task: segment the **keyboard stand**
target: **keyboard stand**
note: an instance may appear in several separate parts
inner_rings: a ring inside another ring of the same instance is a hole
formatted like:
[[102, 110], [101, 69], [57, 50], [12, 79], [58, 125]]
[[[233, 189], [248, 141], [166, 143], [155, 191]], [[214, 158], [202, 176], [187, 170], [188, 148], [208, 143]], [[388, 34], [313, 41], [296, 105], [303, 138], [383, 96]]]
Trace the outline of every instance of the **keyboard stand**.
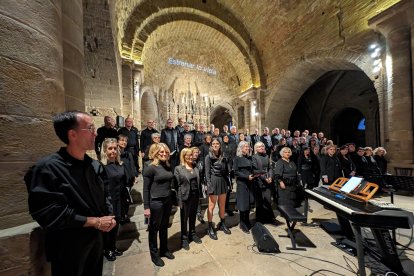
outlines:
[[361, 227], [353, 223], [351, 223], [351, 226], [353, 230], [355, 238], [357, 255], [358, 265], [358, 270], [357, 274], [361, 276], [366, 276], [364, 254], [364, 252], [362, 240]]

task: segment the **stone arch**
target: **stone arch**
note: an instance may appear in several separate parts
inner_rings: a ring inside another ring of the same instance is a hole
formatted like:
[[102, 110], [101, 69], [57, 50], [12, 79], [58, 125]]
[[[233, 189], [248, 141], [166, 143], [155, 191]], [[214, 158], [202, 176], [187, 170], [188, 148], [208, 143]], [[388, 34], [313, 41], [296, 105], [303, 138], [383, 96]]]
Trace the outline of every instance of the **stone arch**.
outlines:
[[[276, 86], [271, 94], [267, 96], [265, 108], [265, 125], [270, 126], [287, 127], [290, 116], [297, 102], [305, 92], [316, 80], [329, 71], [340, 70], [352, 70], [363, 71], [370, 79], [374, 79], [370, 66], [370, 60], [368, 54], [342, 51], [343, 52], [336, 52], [328, 53], [325, 57], [321, 56], [316, 56], [305, 59], [291, 66], [283, 78], [281, 75], [281, 81]], [[380, 92], [377, 97], [380, 98]]]
[[233, 125], [237, 126], [237, 120], [236, 113], [234, 109], [230, 104], [226, 103], [221, 103], [213, 106], [211, 110], [212, 110], [210, 114], [210, 122], [214, 124], [217, 127], [221, 129], [224, 124], [228, 124], [231, 119]]
[[157, 0], [143, 0], [132, 11], [128, 19], [124, 24], [122, 32], [123, 36], [120, 42], [121, 50], [121, 54], [127, 58], [135, 59], [139, 60], [147, 37], [159, 26], [166, 23], [179, 20], [187, 20], [205, 24], [216, 29], [231, 40], [239, 49], [245, 57], [245, 61], [251, 72], [251, 78], [255, 86], [266, 87], [266, 81], [261, 59], [257, 47], [243, 23], [226, 8], [215, 0], [210, 1], [208, 5], [190, 0], [178, 1], [180, 2]]
[[146, 124], [149, 119], [153, 120], [158, 123], [159, 119], [159, 115], [157, 102], [154, 94], [151, 88], [144, 88], [142, 91], [140, 101], [141, 109], [140, 107], [141, 119], [141, 128], [145, 128]]

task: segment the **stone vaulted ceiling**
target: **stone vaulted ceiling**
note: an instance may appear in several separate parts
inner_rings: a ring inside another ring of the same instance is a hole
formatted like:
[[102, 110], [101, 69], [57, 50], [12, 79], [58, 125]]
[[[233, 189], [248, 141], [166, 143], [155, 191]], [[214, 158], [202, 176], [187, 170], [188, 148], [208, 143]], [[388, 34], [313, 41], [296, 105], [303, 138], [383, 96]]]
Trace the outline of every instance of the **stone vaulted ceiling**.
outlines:
[[[189, 88], [194, 91], [196, 83], [200, 93], [219, 93], [225, 97], [233, 97], [241, 94], [252, 86], [264, 88], [271, 92], [282, 80], [281, 75], [291, 66], [308, 58], [317, 58], [337, 50], [360, 54], [366, 49], [366, 45], [354, 43], [358, 37], [370, 31], [367, 24], [370, 18], [398, 2], [400, 0], [380, 0], [376, 1], [344, 0], [295, 1], [285, 0], [143, 0], [119, 0], [115, 2], [118, 44], [122, 56], [144, 64], [146, 83], [168, 88], [174, 83], [174, 90], [185, 91]], [[167, 60], [171, 57], [184, 60], [192, 63], [215, 68], [218, 73], [215, 77], [185, 68], [180, 68], [168, 65]]]
[[[145, 83], [169, 88], [173, 84], [174, 90], [187, 91], [190, 83], [190, 90], [196, 89], [202, 94], [225, 95], [224, 98], [234, 98], [238, 94], [252, 87], [264, 87], [265, 83], [260, 58], [252, 39], [240, 21], [236, 18], [222, 5], [215, 1], [180, 1], [156, 1], [118, 1], [116, 4], [119, 46], [123, 57], [144, 64], [145, 76]], [[173, 66], [167, 63], [169, 58], [175, 58], [192, 64], [214, 69], [217, 74], [209, 75], [199, 70], [194, 70], [181, 66]]]

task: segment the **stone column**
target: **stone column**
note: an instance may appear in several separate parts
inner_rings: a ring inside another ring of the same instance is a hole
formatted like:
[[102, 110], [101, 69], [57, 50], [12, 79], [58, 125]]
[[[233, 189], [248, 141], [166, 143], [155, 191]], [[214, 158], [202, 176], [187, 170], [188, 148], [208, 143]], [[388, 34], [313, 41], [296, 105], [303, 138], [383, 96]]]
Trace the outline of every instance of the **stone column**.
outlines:
[[0, 229], [2, 233], [0, 237], [1, 250], [0, 275], [48, 275], [42, 248], [43, 243], [38, 235], [39, 231], [31, 231], [37, 224], [33, 223], [28, 211], [26, 186], [23, 181], [23, 177], [30, 166], [41, 157], [57, 150], [61, 144], [55, 134], [52, 126], [51, 117], [57, 113], [65, 110], [65, 103], [63, 78], [62, 19], [62, 0], [50, 1], [26, 1], [2, 0], [0, 6], [0, 132], [1, 149], [0, 154]]
[[65, 93], [66, 107], [67, 110], [76, 110], [85, 111], [85, 103], [84, 84], [83, 73], [84, 57], [83, 34], [83, 15], [82, 0], [73, 0], [71, 1], [62, 1], [62, 35], [63, 57], [63, 72]]
[[0, 66], [0, 140], [2, 147], [0, 158], [0, 230], [32, 221], [28, 211], [26, 190], [23, 180], [23, 175], [30, 165], [40, 157], [56, 150], [61, 144], [55, 135], [51, 121], [53, 115], [64, 110], [65, 106], [62, 65], [61, 16], [61, 1], [25, 1], [3, 0], [0, 6]]
[[411, 56], [411, 34], [412, 16], [414, 13], [414, 5], [412, 1], [403, 1], [371, 19], [369, 22], [370, 26], [379, 31], [385, 36], [387, 47], [387, 60], [386, 67], [388, 87], [388, 101], [385, 105], [388, 111], [388, 124], [389, 138], [386, 142], [386, 146], [392, 163], [407, 164], [412, 164], [414, 159], [413, 152], [413, 106], [413, 93], [412, 88], [413, 82], [411, 73], [412, 67]]
[[251, 122], [250, 118], [251, 114], [251, 103], [249, 99], [245, 99], [247, 100], [243, 101], [244, 105], [244, 120], [245, 124], [244, 128], [249, 129], [249, 133], [251, 133]]
[[144, 69], [142, 65], [134, 65], [133, 71], [132, 76], [133, 74], [133, 82], [134, 86], [133, 88], [134, 94], [133, 111], [132, 111], [134, 115], [134, 124], [135, 126], [139, 126], [140, 129], [142, 124], [142, 123], [141, 104], [141, 98], [142, 88], [143, 88], [142, 84], [144, 81]]
[[245, 113], [245, 127], [249, 129], [250, 133], [253, 133], [255, 128], [259, 128], [260, 130], [260, 103], [258, 98], [257, 97], [257, 89], [255, 88], [250, 88], [242, 94], [239, 98], [243, 101], [244, 101]]
[[123, 60], [122, 63], [122, 109], [121, 113], [124, 118], [125, 118], [129, 115], [134, 116], [134, 101], [136, 100], [135, 96], [134, 83], [133, 72], [132, 68], [133, 66], [132, 62]]

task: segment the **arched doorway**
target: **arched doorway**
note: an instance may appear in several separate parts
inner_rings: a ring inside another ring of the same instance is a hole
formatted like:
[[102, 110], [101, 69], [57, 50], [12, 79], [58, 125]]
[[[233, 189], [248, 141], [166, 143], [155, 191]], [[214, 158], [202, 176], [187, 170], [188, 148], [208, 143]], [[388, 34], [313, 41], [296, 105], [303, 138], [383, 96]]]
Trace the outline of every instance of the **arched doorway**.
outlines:
[[332, 120], [331, 133], [331, 139], [338, 145], [342, 145], [351, 142], [355, 143], [358, 146], [365, 146], [366, 144], [365, 134], [366, 124], [366, 119], [362, 113], [358, 110], [354, 108], [346, 108], [338, 113]]
[[[346, 142], [355, 142], [359, 145], [363, 146], [367, 145], [374, 146], [378, 145], [379, 137], [379, 119], [378, 112], [379, 108], [378, 97], [376, 90], [372, 82], [363, 71], [353, 70], [337, 70], [327, 72], [319, 78], [309, 87], [298, 101], [290, 117], [288, 128], [293, 131], [297, 129], [301, 131], [307, 128], [311, 132], [324, 132], [326, 137], [333, 140], [335, 144], [341, 145]], [[366, 129], [363, 133], [360, 131], [355, 131], [358, 125], [364, 117]], [[352, 134], [346, 134], [349, 130]], [[354, 141], [348, 139], [358, 139]], [[345, 112], [343, 116], [341, 112]]]
[[233, 124], [232, 116], [231, 115], [230, 110], [222, 106], [217, 106], [213, 111], [210, 116], [211, 120], [211, 123], [215, 125], [215, 127], [220, 128], [218, 129], [222, 130], [222, 127], [225, 125], [229, 126]]
[[141, 101], [141, 128], [145, 128], [148, 120], [153, 120], [157, 122], [158, 122], [158, 110], [155, 98], [151, 91], [147, 91], [142, 94]]

